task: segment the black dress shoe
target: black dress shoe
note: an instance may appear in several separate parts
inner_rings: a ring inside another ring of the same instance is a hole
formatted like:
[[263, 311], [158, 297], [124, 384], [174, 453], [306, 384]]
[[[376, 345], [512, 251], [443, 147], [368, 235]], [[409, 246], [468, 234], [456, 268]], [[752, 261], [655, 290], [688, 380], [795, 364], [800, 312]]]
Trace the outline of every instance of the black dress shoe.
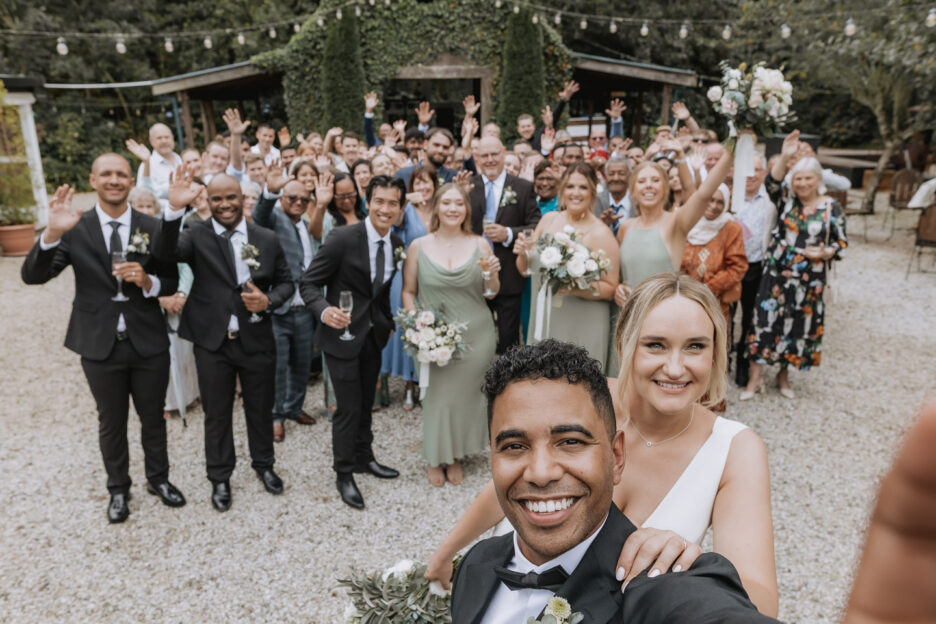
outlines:
[[129, 493], [114, 493], [111, 496], [108, 508], [108, 521], [113, 524], [124, 522], [128, 517], [130, 512], [128, 507]]
[[167, 481], [162, 483], [157, 484], [147, 483], [147, 490], [148, 492], [159, 497], [163, 504], [172, 507], [180, 507], [186, 505], [186, 500], [180, 491], [173, 485]]
[[212, 486], [213, 488], [211, 499], [212, 504], [217, 511], [224, 512], [230, 508], [231, 502], [231, 491], [229, 481], [224, 481], [222, 482], [213, 482]]
[[268, 492], [275, 495], [281, 494], [283, 491], [283, 482], [273, 470], [271, 467], [257, 472], [259, 478]]
[[368, 473], [379, 478], [388, 479], [397, 478], [400, 473], [396, 470], [380, 464], [376, 460], [372, 460], [369, 462], [355, 467], [354, 472], [357, 473]]
[[337, 479], [337, 488], [343, 502], [352, 507], [358, 509], [364, 509], [364, 503], [363, 498], [357, 487], [352, 474], [338, 474]]

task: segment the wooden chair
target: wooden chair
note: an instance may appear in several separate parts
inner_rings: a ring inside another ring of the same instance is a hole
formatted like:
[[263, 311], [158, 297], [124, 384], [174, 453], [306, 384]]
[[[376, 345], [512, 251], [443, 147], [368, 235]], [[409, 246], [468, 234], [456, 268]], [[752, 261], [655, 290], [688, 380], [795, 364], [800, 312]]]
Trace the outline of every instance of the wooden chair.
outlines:
[[890, 218], [891, 226], [888, 239], [892, 237], [894, 233], [897, 211], [910, 209], [908, 204], [916, 191], [919, 187], [922, 181], [922, 177], [920, 173], [913, 169], [906, 168], [901, 170], [894, 175], [891, 188], [890, 201], [891, 209], [886, 218]]
[[922, 211], [916, 230], [916, 239], [914, 248], [911, 253], [910, 262], [905, 275], [905, 279], [908, 277], [911, 270], [914, 257], [917, 259], [919, 272], [931, 272], [922, 270], [921, 256], [924, 248], [936, 248], [936, 204], [932, 204]]

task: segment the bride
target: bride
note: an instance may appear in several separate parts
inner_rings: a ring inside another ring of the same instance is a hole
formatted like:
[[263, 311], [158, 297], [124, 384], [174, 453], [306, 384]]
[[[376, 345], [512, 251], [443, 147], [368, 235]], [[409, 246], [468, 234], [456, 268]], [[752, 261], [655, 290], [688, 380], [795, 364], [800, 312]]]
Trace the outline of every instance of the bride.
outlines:
[[[647, 568], [652, 576], [670, 570], [687, 569], [701, 551], [698, 547], [710, 525], [713, 531], [714, 550], [732, 561], [751, 600], [765, 616], [777, 616], [778, 602], [766, 448], [758, 435], [743, 424], [719, 417], [708, 408], [721, 402], [725, 394], [726, 326], [718, 301], [705, 286], [684, 275], [659, 274], [641, 283], [627, 300], [618, 324], [615, 339], [622, 365], [618, 379], [610, 381], [619, 427], [626, 432], [627, 461], [621, 481], [614, 491], [614, 502], [640, 530], [627, 539], [619, 559], [617, 577], [624, 585]], [[452, 559], [458, 552], [504, 518], [490, 481], [432, 556], [425, 576], [449, 586], [452, 573]]]

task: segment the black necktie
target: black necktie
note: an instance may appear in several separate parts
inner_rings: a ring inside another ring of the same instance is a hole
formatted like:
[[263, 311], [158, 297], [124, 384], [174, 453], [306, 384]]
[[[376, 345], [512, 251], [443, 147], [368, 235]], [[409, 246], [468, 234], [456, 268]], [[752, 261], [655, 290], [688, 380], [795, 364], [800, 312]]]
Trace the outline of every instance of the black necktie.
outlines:
[[501, 567], [494, 567], [494, 574], [512, 591], [523, 589], [542, 589], [556, 592], [564, 583], [568, 576], [561, 566], [557, 565], [541, 573], [529, 572], [524, 574]]
[[375, 279], [373, 285], [373, 293], [375, 296], [382, 285], [384, 281], [385, 267], [384, 244], [384, 240], [378, 240], [377, 243], [378, 247], [377, 247], [375, 263]]
[[112, 253], [124, 251], [123, 250], [121, 239], [119, 233], [120, 222], [114, 220], [109, 222], [109, 225], [113, 228], [110, 236], [110, 252]]
[[226, 253], [230, 256], [228, 256], [232, 263], [235, 273], [235, 282], [237, 278], [237, 266], [236, 261], [234, 257], [234, 253], [232, 241], [232, 237], [236, 232], [236, 230], [225, 230], [221, 235], [226, 239], [227, 243], [226, 248]]

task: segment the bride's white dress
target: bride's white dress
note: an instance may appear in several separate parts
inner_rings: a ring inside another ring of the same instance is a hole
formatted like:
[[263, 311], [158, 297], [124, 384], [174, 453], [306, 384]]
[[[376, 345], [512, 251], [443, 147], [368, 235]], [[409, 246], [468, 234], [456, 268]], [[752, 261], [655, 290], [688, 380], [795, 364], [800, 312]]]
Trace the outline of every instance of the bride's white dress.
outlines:
[[[664, 530], [670, 530], [700, 545], [710, 525], [714, 503], [733, 437], [748, 427], [740, 422], [719, 417], [714, 422], [712, 432], [666, 495], [642, 526]], [[506, 518], [495, 527], [494, 535], [501, 535], [513, 531], [513, 527]]]

